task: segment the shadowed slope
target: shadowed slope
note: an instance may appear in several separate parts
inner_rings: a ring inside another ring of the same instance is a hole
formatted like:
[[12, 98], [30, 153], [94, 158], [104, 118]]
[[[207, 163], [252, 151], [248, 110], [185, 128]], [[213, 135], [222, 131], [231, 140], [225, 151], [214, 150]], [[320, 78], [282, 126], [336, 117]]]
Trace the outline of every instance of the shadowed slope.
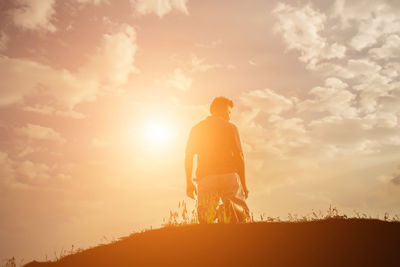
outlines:
[[72, 266], [76, 267], [103, 266], [258, 266], [262, 265], [277, 266], [400, 266], [400, 259], [397, 255], [400, 251], [400, 223], [361, 219], [332, 219], [319, 221], [292, 223], [287, 222], [273, 223], [258, 223], [231, 225], [216, 224], [208, 225], [196, 225], [166, 228], [154, 230], [132, 235], [114, 243], [106, 245], [102, 245], [65, 257], [55, 263], [45, 263], [31, 262], [25, 267], [48, 266]]

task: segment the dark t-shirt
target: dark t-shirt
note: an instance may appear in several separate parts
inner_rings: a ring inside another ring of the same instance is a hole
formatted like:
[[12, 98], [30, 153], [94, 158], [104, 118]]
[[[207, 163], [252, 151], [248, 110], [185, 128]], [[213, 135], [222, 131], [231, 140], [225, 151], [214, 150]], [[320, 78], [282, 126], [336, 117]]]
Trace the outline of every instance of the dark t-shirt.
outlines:
[[196, 177], [199, 178], [210, 175], [230, 173], [238, 171], [238, 164], [239, 158], [243, 156], [239, 135], [237, 128], [235, 125], [217, 116], [209, 116], [200, 122], [192, 128], [189, 137], [186, 148], [186, 155], [192, 159], [193, 155], [197, 154], [197, 164]]

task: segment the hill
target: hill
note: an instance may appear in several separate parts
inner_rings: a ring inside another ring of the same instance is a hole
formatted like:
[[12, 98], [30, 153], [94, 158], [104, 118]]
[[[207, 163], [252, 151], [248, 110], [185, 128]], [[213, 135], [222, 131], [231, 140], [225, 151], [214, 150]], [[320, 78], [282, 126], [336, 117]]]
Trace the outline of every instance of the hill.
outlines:
[[305, 222], [266, 222], [242, 224], [227, 224], [193, 225], [161, 228], [131, 235], [113, 243], [94, 247], [62, 258], [55, 262], [30, 262], [25, 267], [50, 267], [72, 266], [76, 267], [105, 266], [400, 266], [400, 223], [368, 219], [328, 219]]

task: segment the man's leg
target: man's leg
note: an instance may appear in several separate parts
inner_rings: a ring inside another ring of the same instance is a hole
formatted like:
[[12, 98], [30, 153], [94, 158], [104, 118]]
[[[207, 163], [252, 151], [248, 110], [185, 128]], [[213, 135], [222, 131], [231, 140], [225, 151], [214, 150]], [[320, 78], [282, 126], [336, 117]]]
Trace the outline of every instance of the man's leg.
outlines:
[[212, 223], [216, 220], [217, 213], [216, 209], [218, 205], [219, 199], [216, 188], [216, 180], [214, 176], [206, 177], [200, 179], [197, 183], [198, 187], [197, 206], [197, 211], [198, 215], [199, 223]]
[[241, 185], [239, 176], [235, 173], [231, 173], [233, 174], [228, 174], [223, 177], [221, 181], [221, 188], [223, 193], [222, 196], [222, 200], [224, 204], [228, 218], [228, 222], [234, 223], [241, 222], [245, 222], [247, 218], [248, 218], [250, 214], [249, 209], [245, 201], [245, 197], [243, 189]]

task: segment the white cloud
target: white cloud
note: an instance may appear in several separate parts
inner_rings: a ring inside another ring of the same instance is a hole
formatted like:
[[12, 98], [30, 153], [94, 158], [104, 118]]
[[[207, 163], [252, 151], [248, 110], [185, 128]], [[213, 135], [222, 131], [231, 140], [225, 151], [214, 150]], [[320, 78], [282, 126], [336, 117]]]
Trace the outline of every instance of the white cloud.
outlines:
[[357, 108], [355, 107], [355, 103], [356, 95], [345, 89], [349, 86], [340, 80], [336, 78], [329, 78], [325, 80], [325, 86], [321, 87], [322, 86], [315, 87], [310, 90], [309, 93], [313, 98], [309, 99], [303, 101], [298, 104], [298, 112], [327, 112], [331, 115], [336, 116], [340, 116], [348, 118], [356, 117], [358, 112]]
[[382, 112], [380, 111], [372, 114], [368, 114], [365, 118], [366, 121], [371, 121], [368, 123], [370, 123], [369, 127], [372, 128], [378, 127], [387, 128], [396, 128], [398, 125], [398, 118], [395, 114], [387, 112]]
[[0, 171], [0, 175], [2, 178], [1, 180], [0, 178], [0, 182], [7, 183], [9, 183], [15, 176], [14, 170], [13, 167], [13, 162], [9, 157], [7, 153], [0, 151], [0, 164], [1, 166]]
[[97, 49], [97, 53], [90, 58], [89, 62], [80, 69], [81, 75], [88, 79], [100, 84], [105, 89], [114, 89], [127, 81], [129, 75], [137, 70], [134, 66], [134, 58], [137, 50], [136, 35], [134, 28], [124, 23], [115, 34], [104, 34], [102, 46]]
[[[76, 117], [82, 116], [73, 110], [73, 106], [85, 101], [92, 101], [100, 94], [106, 92], [118, 92], [119, 86], [126, 82], [130, 74], [135, 71], [134, 62], [134, 57], [137, 49], [135, 32], [133, 28], [127, 25], [122, 25], [118, 31], [112, 34], [105, 34], [101, 45], [85, 64], [79, 68], [78, 72], [73, 72], [63, 69], [55, 69], [50, 66], [35, 62], [28, 59], [19, 59], [0, 56], [0, 79], [2, 82], [2, 89], [0, 92], [0, 106], [6, 106], [24, 102], [25, 97], [37, 94], [37, 89], [53, 98], [57, 108], [56, 114], [60, 115]], [[51, 112], [48, 109], [41, 112]], [[43, 106], [49, 106], [45, 102]], [[37, 108], [36, 111], [40, 112]]]
[[304, 122], [301, 118], [291, 117], [287, 118], [280, 114], [285, 111], [289, 111], [294, 108], [296, 99], [289, 99], [269, 89], [262, 90], [254, 90], [241, 94], [239, 98], [239, 106], [240, 112], [235, 120], [237, 121], [243, 135], [245, 153], [249, 153], [253, 160], [260, 160], [259, 165], [268, 164], [264, 162], [267, 157], [269, 162], [271, 159], [278, 160], [287, 159], [288, 152], [309, 142], [306, 129], [304, 127]]
[[62, 166], [57, 164], [51, 165], [39, 162], [34, 162], [30, 160], [15, 160], [10, 157], [7, 153], [0, 151], [0, 165], [2, 166], [0, 169], [0, 175], [2, 179], [0, 179], [0, 183], [10, 187], [14, 187], [24, 188], [37, 185], [42, 186], [46, 183], [48, 187], [49, 180], [53, 179], [54, 181], [59, 180], [63, 180], [68, 179], [71, 177], [70, 173], [75, 165], [71, 164], [65, 164]]
[[381, 47], [377, 48], [374, 48], [369, 51], [369, 54], [373, 57], [379, 59], [386, 59], [399, 58], [400, 56], [400, 37], [397, 35], [391, 35], [386, 38], [386, 39], [384, 43]]
[[82, 119], [86, 117], [85, 115], [76, 111], [72, 110], [58, 110], [52, 106], [35, 104], [36, 105], [30, 106], [25, 106], [21, 108], [21, 109], [25, 111], [43, 115], [55, 115], [77, 119]]
[[56, 110], [54, 114], [60, 116], [69, 118], [78, 119], [82, 119], [87, 118], [85, 117], [87, 116], [82, 113], [78, 112], [74, 110]]
[[33, 153], [38, 151], [42, 149], [36, 147], [29, 144], [27, 144], [25, 143], [21, 149], [20, 149], [18, 153], [18, 157], [22, 158]]
[[153, 13], [157, 15], [161, 18], [165, 15], [172, 11], [174, 9], [178, 10], [185, 14], [188, 14], [187, 4], [188, 0], [130, 0], [130, 1], [136, 12], [142, 15], [144, 15]]
[[35, 163], [31, 161], [27, 160], [19, 163], [16, 167], [16, 171], [18, 176], [22, 176], [24, 180], [32, 181], [37, 180], [49, 180], [51, 177], [50, 173], [51, 169], [47, 164], [41, 163]]
[[[399, 112], [400, 81], [399, 80], [400, 66], [394, 59], [398, 58], [400, 41], [398, 33], [400, 28], [399, 6], [390, 1], [378, 1], [365, 5], [365, 1], [352, 1], [336, 0], [332, 9], [324, 13], [307, 4], [300, 6], [293, 6], [286, 4], [280, 4], [273, 10], [277, 18], [276, 28], [285, 42], [288, 49], [298, 50], [301, 54], [299, 60], [307, 64], [308, 69], [315, 70], [325, 81], [324, 85], [315, 85], [302, 100], [297, 102], [294, 108], [296, 115], [303, 119], [306, 127], [315, 144], [332, 156], [341, 153], [357, 153], [364, 154], [383, 153], [385, 145], [399, 145], [395, 134], [398, 128]], [[307, 151], [316, 151], [311, 144]], [[290, 118], [283, 116], [283, 121]], [[258, 114], [254, 119], [260, 119]]]
[[66, 141], [60, 134], [53, 129], [48, 127], [44, 127], [39, 125], [29, 124], [26, 125], [26, 126], [18, 128], [15, 129], [15, 133], [20, 136], [26, 137], [33, 140], [48, 140], [55, 141], [61, 143], [65, 143]]
[[205, 62], [205, 59], [200, 58], [195, 55], [192, 55], [191, 64], [192, 68], [191, 71], [194, 72], [206, 72], [213, 69], [220, 68], [232, 69], [236, 68], [231, 64], [227, 64], [227, 65], [217, 63], [215, 64], [210, 64]]
[[253, 90], [243, 94], [240, 97], [241, 102], [245, 105], [252, 108], [257, 110], [261, 110], [266, 113], [271, 114], [278, 114], [283, 111], [291, 109], [294, 105], [293, 100], [287, 98], [269, 89], [262, 90]]
[[93, 138], [91, 142], [92, 146], [99, 148], [103, 148], [109, 146], [109, 143], [105, 141], [98, 138]]
[[273, 13], [277, 16], [278, 21], [274, 28], [276, 32], [282, 33], [283, 38], [287, 45], [288, 49], [292, 49], [300, 51], [301, 55], [299, 58], [302, 61], [307, 63], [310, 68], [315, 68], [315, 66], [320, 60], [324, 59], [343, 58], [346, 51], [346, 47], [335, 42], [330, 44], [326, 38], [321, 36], [322, 31], [325, 29], [326, 15], [320, 12], [309, 5], [299, 8], [286, 4], [281, 3], [274, 9]]
[[400, 175], [396, 175], [398, 176], [393, 177], [391, 181], [392, 183], [398, 186], [400, 186]]
[[37, 104], [33, 106], [26, 106], [22, 107], [22, 110], [38, 114], [47, 115], [53, 114], [55, 112], [55, 108], [50, 106], [43, 105], [39, 105]]
[[78, 3], [83, 4], [90, 4], [97, 5], [104, 4], [108, 4], [110, 3], [109, 0], [76, 0]]
[[377, 104], [380, 108], [381, 111], [387, 112], [395, 114], [400, 114], [400, 98], [394, 95], [387, 95], [385, 96], [381, 96], [377, 98]]
[[16, 25], [24, 29], [31, 30], [42, 30], [51, 32], [55, 32], [56, 28], [51, 21], [56, 12], [54, 8], [55, 0], [42, 0], [38, 1], [22, 0], [17, 0], [18, 8], [14, 9], [11, 13], [13, 21]]
[[176, 68], [173, 73], [166, 81], [167, 86], [168, 86], [179, 89], [179, 90], [186, 91], [191, 87], [192, 83], [192, 78], [191, 78], [187, 76], [183, 73], [182, 69], [178, 68]]
[[195, 72], [199, 71], [201, 72], [205, 72], [211, 69], [212, 69], [222, 66], [218, 64], [216, 64], [214, 65], [205, 63], [205, 60], [203, 59], [201, 59], [194, 55], [193, 57], [192, 55], [191, 65], [192, 63], [192, 71]]
[[400, 22], [398, 19], [398, 9], [392, 5], [396, 3], [389, 1], [377, 1], [371, 2], [366, 5], [365, 1], [357, 0], [350, 1], [340, 0], [336, 0], [333, 11], [331, 15], [334, 18], [339, 18], [341, 27], [343, 29], [353, 28], [356, 32], [356, 33], [349, 41], [350, 46], [355, 50], [360, 51], [368, 47], [375, 45], [383, 36], [397, 32], [400, 26]]
[[0, 52], [6, 51], [7, 47], [9, 41], [9, 37], [5, 32], [1, 31], [0, 34]]
[[[69, 107], [73, 106], [83, 100], [91, 97], [92, 93], [95, 89], [94, 85], [89, 82], [81, 81], [69, 71], [63, 70], [57, 70], [45, 65], [26, 59], [19, 59], [4, 57], [0, 57], [0, 80], [2, 80], [2, 89], [0, 92], [0, 107], [23, 102], [24, 97], [34, 93], [38, 87], [47, 88], [46, 92], [63, 104]], [[82, 90], [83, 87], [87, 90]]]
[[206, 42], [203, 43], [199, 43], [195, 44], [195, 47], [203, 48], [207, 48], [209, 49], [214, 48], [221, 45], [223, 43], [221, 39], [216, 39], [218, 40], [213, 40]]

